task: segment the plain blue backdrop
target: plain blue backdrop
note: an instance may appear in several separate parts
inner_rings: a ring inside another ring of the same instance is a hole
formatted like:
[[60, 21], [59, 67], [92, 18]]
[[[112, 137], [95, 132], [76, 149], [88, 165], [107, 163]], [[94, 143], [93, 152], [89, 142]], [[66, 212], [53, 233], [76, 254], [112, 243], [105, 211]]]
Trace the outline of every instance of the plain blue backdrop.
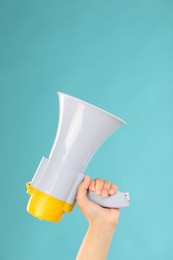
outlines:
[[157, 260], [173, 260], [173, 226], [172, 222], [173, 214], [172, 192], [173, 172], [173, 0], [134, 0], [130, 1], [102, 0], [48, 0], [22, 0], [0, 0], [0, 7], [0, 163], [1, 167], [0, 226], [0, 259], [5, 260], [48, 260], [74, 260], [88, 225], [85, 219], [76, 206], [72, 214], [66, 214], [62, 221], [57, 224], [39, 221], [28, 214], [26, 208], [28, 198], [25, 187], [25, 183], [31, 180], [42, 156], [48, 156], [53, 143], [56, 132], [58, 120], [58, 100], [56, 92], [61, 91], [87, 101], [108, 111], [124, 119], [128, 124], [109, 138], [97, 152], [88, 167], [86, 173], [90, 174], [92, 178], [99, 177], [109, 180], [118, 184], [120, 190], [131, 192], [131, 205], [129, 209], [122, 209], [119, 223], [110, 248], [108, 259]]

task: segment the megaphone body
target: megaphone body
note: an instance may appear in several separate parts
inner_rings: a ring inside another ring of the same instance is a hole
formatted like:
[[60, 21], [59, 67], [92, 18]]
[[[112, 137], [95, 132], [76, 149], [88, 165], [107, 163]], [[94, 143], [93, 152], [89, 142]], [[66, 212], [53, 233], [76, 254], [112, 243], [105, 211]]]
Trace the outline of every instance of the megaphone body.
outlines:
[[[55, 222], [59, 221], [65, 212], [71, 212], [75, 203], [77, 191], [79, 185], [85, 177], [84, 172], [89, 162], [102, 143], [116, 130], [125, 123], [123, 120], [97, 107], [86, 102], [66, 94], [58, 92], [59, 100], [59, 119], [57, 132], [49, 157], [43, 157], [31, 182], [27, 183], [27, 192], [30, 196], [30, 197], [27, 207], [27, 211], [32, 215], [40, 219]], [[130, 199], [129, 193], [124, 193], [119, 191], [114, 195], [105, 198], [98, 196], [94, 193], [89, 191], [87, 195], [90, 200], [104, 207], [117, 208], [128, 207]]]

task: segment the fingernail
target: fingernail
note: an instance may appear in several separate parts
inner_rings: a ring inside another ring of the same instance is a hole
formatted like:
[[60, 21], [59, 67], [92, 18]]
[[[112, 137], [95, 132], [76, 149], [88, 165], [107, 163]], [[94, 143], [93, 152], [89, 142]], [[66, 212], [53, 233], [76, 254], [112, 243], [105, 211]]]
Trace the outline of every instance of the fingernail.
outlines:
[[112, 188], [109, 193], [112, 194], [114, 194], [114, 190]]
[[101, 192], [98, 190], [96, 190], [96, 194], [99, 195], [101, 195]]
[[91, 190], [94, 191], [95, 191], [95, 189], [94, 185], [91, 185]]
[[108, 194], [107, 190], [103, 190], [102, 192], [102, 196], [105, 197], [109, 196], [108, 195]]

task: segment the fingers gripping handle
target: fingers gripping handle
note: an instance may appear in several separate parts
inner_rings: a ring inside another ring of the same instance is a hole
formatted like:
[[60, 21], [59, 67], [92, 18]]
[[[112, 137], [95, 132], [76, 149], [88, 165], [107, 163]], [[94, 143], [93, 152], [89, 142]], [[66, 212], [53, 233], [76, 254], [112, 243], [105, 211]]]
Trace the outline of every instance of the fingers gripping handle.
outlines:
[[[104, 198], [95, 194], [94, 192], [88, 191], [87, 195], [88, 199], [92, 201], [101, 206], [111, 208], [124, 208], [129, 206], [130, 202], [130, 197], [129, 193], [124, 193], [119, 191], [114, 195], [112, 195], [106, 198]], [[67, 199], [67, 203], [74, 204], [76, 199], [77, 191], [77, 189], [78, 187], [85, 177], [85, 175], [81, 174], [79, 174]]]

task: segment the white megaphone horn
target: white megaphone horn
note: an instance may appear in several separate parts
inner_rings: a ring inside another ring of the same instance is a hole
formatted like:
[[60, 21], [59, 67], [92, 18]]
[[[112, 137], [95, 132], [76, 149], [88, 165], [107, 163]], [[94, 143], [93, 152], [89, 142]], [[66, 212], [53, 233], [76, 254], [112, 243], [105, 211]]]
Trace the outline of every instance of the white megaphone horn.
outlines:
[[[71, 212], [75, 203], [78, 185], [81, 183], [85, 176], [84, 172], [89, 162], [96, 151], [104, 141], [106, 139], [125, 122], [119, 118], [97, 107], [86, 102], [66, 94], [58, 92], [59, 100], [59, 120], [57, 132], [55, 140], [49, 156], [48, 158], [43, 157], [31, 182], [27, 183], [27, 192], [30, 196], [30, 197], [27, 207], [27, 211], [32, 215], [42, 220], [44, 220], [56, 222], [60, 220], [65, 212]], [[124, 193], [119, 191], [114, 195], [104, 198], [89, 191], [87, 195], [90, 200], [104, 207], [115, 208], [129, 207], [130, 198], [129, 193]]]

